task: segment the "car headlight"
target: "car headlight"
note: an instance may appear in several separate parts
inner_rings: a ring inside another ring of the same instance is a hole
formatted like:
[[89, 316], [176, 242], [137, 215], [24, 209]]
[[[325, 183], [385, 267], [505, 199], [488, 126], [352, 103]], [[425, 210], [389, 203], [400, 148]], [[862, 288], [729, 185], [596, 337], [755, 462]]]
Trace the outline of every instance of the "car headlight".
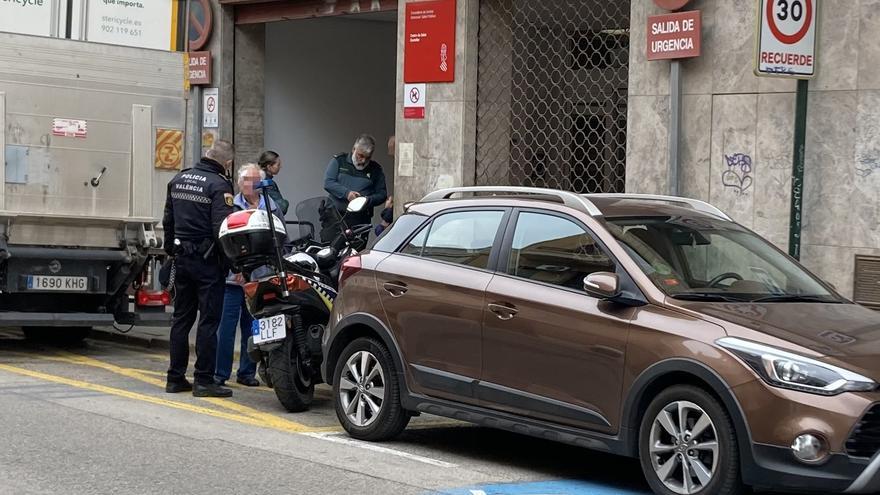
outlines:
[[743, 360], [768, 383], [773, 386], [828, 396], [848, 391], [871, 391], [877, 388], [877, 383], [871, 379], [845, 369], [802, 356], [777, 349], [773, 347], [732, 337], [726, 337], [715, 341], [718, 345], [732, 352]]

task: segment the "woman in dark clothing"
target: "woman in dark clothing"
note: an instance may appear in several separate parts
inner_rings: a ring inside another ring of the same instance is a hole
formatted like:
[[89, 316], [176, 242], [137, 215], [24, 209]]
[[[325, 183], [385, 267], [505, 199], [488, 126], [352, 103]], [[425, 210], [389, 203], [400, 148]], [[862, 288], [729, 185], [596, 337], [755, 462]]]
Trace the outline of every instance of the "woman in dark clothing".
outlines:
[[266, 179], [272, 181], [268, 189], [270, 197], [286, 217], [290, 203], [284, 199], [277, 184], [273, 177], [278, 174], [282, 167], [282, 162], [280, 157], [276, 152], [267, 150], [262, 153], [258, 161], [259, 166], [265, 173]]

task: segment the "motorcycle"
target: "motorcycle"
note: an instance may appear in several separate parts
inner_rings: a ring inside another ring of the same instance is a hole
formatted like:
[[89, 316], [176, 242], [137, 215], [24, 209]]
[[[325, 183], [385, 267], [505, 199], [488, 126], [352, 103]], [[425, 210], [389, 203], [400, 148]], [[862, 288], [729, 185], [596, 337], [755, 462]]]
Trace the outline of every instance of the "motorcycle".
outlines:
[[[320, 366], [322, 361], [321, 340], [337, 294], [339, 274], [346, 269], [345, 260], [365, 248], [371, 225], [349, 227], [344, 220], [348, 214], [362, 211], [367, 205], [367, 198], [357, 198], [349, 203], [346, 214], [339, 219], [341, 233], [327, 245], [308, 237], [291, 244], [287, 240], [286, 224], [268, 210], [270, 203], [265, 183], [256, 186], [261, 189], [267, 209], [245, 210], [234, 213], [225, 219], [220, 230], [220, 243], [234, 270], [241, 272], [247, 281], [244, 285], [246, 304], [254, 320], [247, 351], [252, 360], [258, 363], [258, 371], [263, 382], [274, 390], [281, 404], [290, 412], [300, 412], [308, 409], [313, 399], [315, 385], [321, 382]], [[284, 254], [285, 245], [294, 247], [292, 252]]]

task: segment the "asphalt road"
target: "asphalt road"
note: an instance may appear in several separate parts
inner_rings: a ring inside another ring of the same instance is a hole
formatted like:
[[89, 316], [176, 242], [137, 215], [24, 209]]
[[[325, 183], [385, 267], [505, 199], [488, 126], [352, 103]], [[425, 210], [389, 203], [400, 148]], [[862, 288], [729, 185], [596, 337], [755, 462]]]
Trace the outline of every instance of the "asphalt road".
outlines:
[[232, 399], [199, 399], [187, 394], [164, 394], [164, 371], [168, 361], [164, 353], [118, 343], [89, 340], [83, 345], [66, 349], [26, 343], [16, 330], [0, 331], [0, 494], [131, 494], [166, 493], [349, 494], [435, 494], [462, 495], [541, 494], [574, 495], [636, 494], [649, 492], [636, 461], [426, 415], [414, 418], [406, 432], [396, 441], [376, 445], [352, 440], [338, 427], [328, 387], [319, 388], [313, 409], [303, 414], [286, 414], [270, 389], [235, 387]]
[[118, 343], [89, 340], [81, 347], [60, 348], [29, 343], [15, 330], [1, 330], [0, 335], [0, 494], [56, 493], [73, 494], [123, 493], [396, 494], [624, 494], [648, 492], [636, 461], [429, 416], [415, 417], [406, 432], [395, 442], [372, 444], [351, 440], [339, 427], [327, 387], [318, 388], [314, 408], [302, 414], [285, 413], [271, 389], [235, 387], [232, 399], [199, 399], [187, 394], [165, 394], [164, 371], [168, 361], [164, 353]]

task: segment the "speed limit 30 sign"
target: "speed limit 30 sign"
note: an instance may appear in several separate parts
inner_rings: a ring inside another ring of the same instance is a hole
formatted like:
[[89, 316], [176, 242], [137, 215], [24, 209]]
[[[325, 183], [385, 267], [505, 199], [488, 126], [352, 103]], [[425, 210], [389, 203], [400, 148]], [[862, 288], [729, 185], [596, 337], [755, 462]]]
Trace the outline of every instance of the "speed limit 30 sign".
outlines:
[[756, 74], [760, 76], [775, 76], [801, 78], [809, 78], [815, 75], [816, 59], [815, 55], [816, 43], [817, 8], [818, 0], [758, 0], [758, 34], [756, 68]]

